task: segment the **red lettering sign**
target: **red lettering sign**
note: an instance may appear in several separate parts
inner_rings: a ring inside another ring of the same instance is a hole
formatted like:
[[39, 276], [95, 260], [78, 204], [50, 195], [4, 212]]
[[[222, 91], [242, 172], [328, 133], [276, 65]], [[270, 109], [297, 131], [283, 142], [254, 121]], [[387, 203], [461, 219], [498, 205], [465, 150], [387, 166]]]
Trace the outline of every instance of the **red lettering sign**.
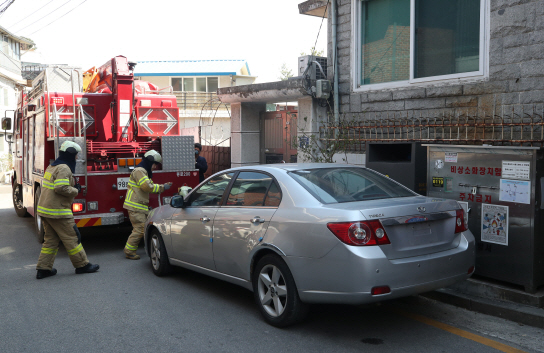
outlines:
[[457, 169], [457, 173], [459, 174], [463, 174], [463, 167], [461, 166], [460, 165]]
[[469, 194], [468, 197], [468, 201], [474, 201], [474, 195], [473, 194]]
[[478, 174], [478, 167], [472, 167], [472, 174]]
[[491, 199], [491, 195], [485, 195], [485, 201], [486, 203], [490, 203], [492, 202]]
[[451, 173], [456, 173], [456, 166], [453, 166], [453, 164], [450, 168]]
[[488, 170], [487, 174], [492, 175], [493, 175], [493, 168], [488, 168]]
[[460, 201], [464, 201], [465, 197], [466, 197], [465, 194], [466, 193], [460, 193], [459, 198], [462, 200]]
[[501, 176], [501, 168], [495, 168], [495, 176]]
[[464, 172], [464, 174], [472, 174], [470, 172], [470, 168], [468, 167], [467, 166]]
[[480, 175], [485, 175], [485, 167], [480, 167], [479, 169]]

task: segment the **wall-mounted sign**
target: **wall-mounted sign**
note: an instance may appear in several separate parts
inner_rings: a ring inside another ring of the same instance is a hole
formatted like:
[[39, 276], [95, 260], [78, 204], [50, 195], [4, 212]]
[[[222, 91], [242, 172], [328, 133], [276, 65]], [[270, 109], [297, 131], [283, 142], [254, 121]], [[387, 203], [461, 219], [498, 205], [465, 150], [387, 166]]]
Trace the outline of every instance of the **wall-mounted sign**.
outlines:
[[520, 203], [526, 204], [530, 204], [531, 181], [514, 180], [500, 179], [500, 191], [499, 200], [502, 201]]
[[482, 204], [482, 208], [481, 215], [482, 213], [481, 228], [481, 241], [503, 245], [508, 245], [508, 229], [509, 215], [508, 206], [495, 205], [489, 204]]
[[445, 162], [448, 163], [457, 163], [458, 157], [458, 153], [454, 152], [445, 152]]
[[432, 181], [433, 187], [443, 187], [444, 185], [444, 177], [432, 177]]
[[502, 177], [508, 179], [515, 179], [530, 180], [530, 162], [512, 161], [502, 161]]

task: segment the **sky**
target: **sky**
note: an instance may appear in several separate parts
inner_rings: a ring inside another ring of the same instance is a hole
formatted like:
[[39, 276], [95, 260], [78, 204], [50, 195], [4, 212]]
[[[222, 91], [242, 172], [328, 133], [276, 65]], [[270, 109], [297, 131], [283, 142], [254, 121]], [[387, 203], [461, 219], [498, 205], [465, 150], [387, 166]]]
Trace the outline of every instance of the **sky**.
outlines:
[[130, 61], [163, 60], [242, 59], [247, 61], [252, 75], [258, 76], [256, 83], [278, 81], [283, 62], [296, 75], [298, 58], [302, 52], [309, 53], [318, 38], [316, 49], [326, 51], [327, 23], [325, 18], [320, 33], [321, 18], [299, 14], [298, 4], [305, 0], [231, 0], [201, 0], [197, 1], [181, 0], [17, 0], [0, 16], [0, 25], [16, 35], [32, 39], [37, 45], [37, 52], [23, 55], [20, 60], [53, 64], [67, 64], [80, 67], [85, 70], [103, 64], [114, 56], [123, 55]]

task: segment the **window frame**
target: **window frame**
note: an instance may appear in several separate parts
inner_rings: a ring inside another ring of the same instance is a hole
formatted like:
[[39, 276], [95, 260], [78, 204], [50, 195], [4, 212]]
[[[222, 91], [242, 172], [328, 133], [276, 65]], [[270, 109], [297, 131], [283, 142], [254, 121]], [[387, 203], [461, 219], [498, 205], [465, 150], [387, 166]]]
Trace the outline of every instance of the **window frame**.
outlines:
[[[271, 173], [261, 170], [251, 169], [245, 170], [246, 169], [237, 171], [227, 188], [224, 197], [222, 201], [221, 207], [234, 208], [244, 208], [273, 209], [277, 209], [281, 203], [283, 199], [283, 193], [281, 188], [275, 177]], [[239, 175], [239, 174], [243, 172], [251, 172], [264, 174], [270, 177], [272, 180], [265, 193], [263, 200], [263, 205], [259, 206], [245, 206], [231, 205], [227, 205], [228, 196], [231, 194], [231, 190]], [[280, 203], [276, 206], [265, 206], [264, 203], [266, 200], [269, 191], [272, 185], [276, 184], [280, 194]]]
[[462, 73], [427, 77], [421, 78], [414, 78], [414, 61], [415, 39], [415, 4], [416, 0], [410, 0], [410, 76], [408, 80], [394, 81], [363, 85], [361, 81], [363, 66], [362, 60], [363, 54], [362, 38], [363, 12], [363, 8], [362, 3], [368, 0], [353, 0], [351, 4], [352, 41], [351, 44], [351, 65], [352, 87], [353, 92], [363, 92], [384, 89], [418, 87], [443, 83], [455, 84], [467, 81], [480, 81], [489, 78], [489, 48], [490, 28], [489, 17], [490, 0], [480, 0], [480, 29], [479, 70], [475, 71]]
[[[181, 82], [181, 88], [182, 90], [177, 92], [190, 92], [209, 93], [215, 93], [215, 91], [209, 91], [208, 82], [208, 78], [217, 78], [218, 88], [220, 87], [219, 82], [220, 84], [220, 77], [218, 76], [206, 76], [202, 75], [204, 76], [170, 76], [170, 86], [174, 87], [173, 86], [173, 84], [172, 80], [176, 78], [182, 79]], [[205, 92], [192, 90], [194, 91], [185, 91], [184, 89], [183, 80], [186, 79], [192, 79], [193, 81], [193, 88], [196, 89], [196, 78], [205, 78], [206, 80], [206, 90]]]

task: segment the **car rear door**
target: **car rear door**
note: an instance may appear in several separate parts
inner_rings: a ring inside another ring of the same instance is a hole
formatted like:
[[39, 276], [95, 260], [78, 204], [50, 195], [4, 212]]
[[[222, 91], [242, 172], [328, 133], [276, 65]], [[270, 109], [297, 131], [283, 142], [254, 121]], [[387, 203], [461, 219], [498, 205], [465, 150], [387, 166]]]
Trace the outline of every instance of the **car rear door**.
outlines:
[[281, 201], [281, 194], [279, 186], [272, 176], [261, 172], [245, 171], [239, 173], [231, 188], [225, 204], [216, 213], [213, 226], [214, 230], [213, 249], [216, 270], [229, 275], [249, 280], [248, 257], [254, 247], [262, 240], [269, 225], [270, 221]]
[[223, 201], [224, 194], [235, 173], [226, 173], [212, 178], [189, 195], [188, 206], [182, 209], [178, 209], [172, 218], [171, 224], [172, 246], [174, 252], [171, 256], [178, 260], [206, 268], [210, 269], [214, 269], [213, 251], [212, 247], [213, 231], [213, 221], [220, 206]]

